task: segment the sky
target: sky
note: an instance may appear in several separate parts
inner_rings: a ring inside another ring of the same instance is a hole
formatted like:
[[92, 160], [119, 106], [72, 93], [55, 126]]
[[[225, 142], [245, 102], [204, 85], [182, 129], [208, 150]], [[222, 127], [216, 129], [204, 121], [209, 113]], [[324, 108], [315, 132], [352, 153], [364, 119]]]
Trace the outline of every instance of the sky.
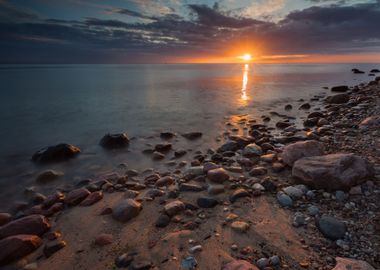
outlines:
[[248, 53], [253, 56], [253, 61], [273, 63], [295, 63], [380, 62], [380, 0], [219, 0], [109, 0], [0, 0], [0, 64], [31, 63], [110, 63], [114, 64], [129, 63], [225, 63], [242, 61], [237, 56]]

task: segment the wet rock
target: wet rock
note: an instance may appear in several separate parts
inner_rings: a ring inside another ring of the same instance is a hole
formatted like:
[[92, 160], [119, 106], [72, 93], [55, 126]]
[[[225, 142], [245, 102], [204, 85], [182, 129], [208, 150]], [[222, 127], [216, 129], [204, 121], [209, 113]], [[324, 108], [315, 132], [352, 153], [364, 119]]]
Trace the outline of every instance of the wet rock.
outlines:
[[219, 147], [217, 151], [220, 152], [227, 152], [231, 151], [232, 152], [236, 151], [240, 148], [239, 144], [235, 141], [231, 141], [233, 140], [229, 141], [228, 141], [221, 146]]
[[207, 178], [212, 182], [216, 183], [220, 183], [220, 184], [224, 182], [224, 181], [228, 181], [230, 177], [226, 170], [222, 168], [216, 168], [218, 169], [213, 169], [208, 171], [207, 174]]
[[239, 198], [248, 197], [250, 196], [249, 192], [246, 190], [242, 188], [240, 188], [235, 190], [234, 190], [232, 194], [230, 195], [230, 199], [229, 197], [231, 203], [233, 203], [239, 199]]
[[117, 134], [108, 134], [104, 135], [102, 139], [100, 141], [100, 145], [105, 148], [109, 149], [113, 149], [125, 147], [129, 145], [129, 139], [126, 133], [119, 133]]
[[201, 186], [196, 184], [184, 183], [179, 186], [179, 190], [182, 192], [199, 192], [205, 189]]
[[223, 185], [210, 185], [208, 188], [208, 194], [212, 195], [216, 195], [224, 192], [224, 190], [225, 190]]
[[179, 158], [187, 154], [187, 151], [185, 150], [178, 150], [174, 152], [174, 154], [175, 158]]
[[290, 104], [286, 104], [288, 105], [285, 105], [284, 109], [288, 111], [291, 110], [292, 110], [293, 106]]
[[288, 186], [283, 189], [283, 191], [293, 199], [295, 200], [300, 199], [301, 199], [304, 194], [304, 192], [300, 189], [296, 187], [292, 186]]
[[335, 86], [331, 88], [331, 91], [334, 92], [345, 92], [349, 90], [349, 87], [345, 85], [340, 85], [342, 86]]
[[267, 173], [267, 169], [264, 167], [259, 166], [254, 168], [249, 172], [249, 175], [253, 176], [257, 176], [264, 175]]
[[56, 179], [64, 175], [63, 173], [58, 171], [52, 170], [46, 170], [42, 172], [37, 176], [36, 181], [40, 183], [47, 183]]
[[212, 208], [218, 205], [218, 201], [216, 199], [208, 197], [199, 197], [197, 200], [197, 205], [202, 208]]
[[365, 72], [360, 70], [356, 68], [352, 69], [352, 72], [355, 74], [364, 74]]
[[101, 191], [96, 191], [87, 196], [80, 204], [82, 206], [90, 206], [103, 199], [103, 192]]
[[172, 148], [172, 144], [168, 143], [164, 143], [166, 144], [159, 144], [155, 145], [155, 151], [157, 152], [164, 153], [170, 151]]
[[165, 139], [171, 139], [176, 136], [175, 135], [173, 132], [172, 132], [161, 132], [160, 134], [160, 138]]
[[233, 223], [232, 221], [231, 228], [235, 231], [240, 233], [244, 233], [247, 232], [249, 228], [249, 224], [243, 221], [234, 221]]
[[251, 157], [258, 156], [262, 155], [263, 152], [261, 147], [255, 144], [256, 143], [251, 143], [244, 147], [243, 151], [242, 153], [244, 157]]
[[0, 213], [0, 226], [2, 226], [8, 223], [12, 220], [12, 215], [8, 213]]
[[155, 226], [159, 228], [163, 228], [169, 225], [170, 221], [170, 217], [169, 216], [165, 214], [161, 214], [156, 221]]
[[347, 231], [345, 223], [333, 217], [325, 215], [318, 219], [316, 219], [316, 223], [317, 227], [322, 234], [327, 238], [333, 240], [342, 239]]
[[372, 73], [379, 73], [380, 71], [379, 69], [373, 69], [369, 72]]
[[65, 203], [71, 206], [72, 206], [76, 205], [80, 203], [90, 195], [90, 192], [85, 188], [79, 188], [81, 189], [76, 189], [69, 192], [66, 196], [64, 200]]
[[228, 263], [222, 267], [222, 270], [259, 270], [259, 268], [258, 268], [247, 261], [243, 260], [235, 260], [229, 263]]
[[131, 264], [129, 268], [129, 270], [146, 270], [151, 269], [152, 265], [151, 262], [144, 260], [142, 260], [134, 259]]
[[58, 144], [58, 145], [47, 147], [42, 149], [38, 151], [32, 156], [32, 160], [35, 162], [43, 163], [52, 162], [57, 162], [67, 160], [73, 158], [81, 152], [79, 148], [69, 144]]
[[276, 123], [276, 127], [280, 129], [284, 129], [292, 125], [290, 122], [286, 122], [280, 121]]
[[327, 103], [334, 104], [340, 104], [347, 103], [349, 100], [349, 96], [346, 94], [338, 94], [336, 95], [327, 97], [326, 100]]
[[281, 155], [282, 158], [284, 162], [285, 163], [290, 166], [293, 166], [294, 162], [301, 158], [306, 157], [315, 156], [319, 156], [324, 154], [323, 147], [323, 145], [319, 142], [312, 140], [308, 141], [302, 141], [293, 143], [286, 146], [283, 151]]
[[121, 202], [120, 202], [114, 206], [112, 210], [113, 218], [117, 220], [122, 222], [126, 222], [130, 220], [138, 215], [142, 209], [142, 205], [138, 202], [132, 199], [127, 199]]
[[203, 134], [200, 132], [191, 132], [183, 134], [182, 135], [183, 137], [189, 140], [194, 140], [202, 137]]
[[20, 235], [16, 235], [10, 236], [1, 240], [0, 241], [0, 265], [3, 265], [19, 259], [29, 254], [35, 250], [42, 245], [42, 241], [37, 235], [31, 235], [24, 234]]
[[312, 107], [311, 106], [309, 103], [305, 103], [303, 104], [298, 108], [301, 110], [308, 110]]
[[98, 246], [103, 246], [111, 244], [113, 241], [113, 235], [111, 234], [103, 234], [105, 233], [97, 235], [94, 241], [94, 244]]
[[166, 176], [162, 177], [156, 181], [155, 185], [158, 187], [167, 186], [172, 185], [174, 182], [174, 178], [170, 176]]
[[349, 269], [356, 270], [376, 270], [371, 265], [364, 261], [347, 258], [337, 257], [336, 260], [337, 264], [336, 265], [332, 270], [351, 270]]
[[289, 196], [286, 194], [282, 192], [278, 192], [276, 198], [277, 196], [277, 199], [280, 205], [284, 207], [289, 207], [293, 206], [293, 201], [290, 196]]
[[67, 245], [65, 241], [59, 240], [54, 240], [46, 243], [43, 250], [44, 255], [48, 258], [58, 251], [65, 247]]
[[116, 267], [121, 268], [125, 268], [129, 266], [133, 260], [133, 257], [131, 256], [126, 253], [119, 256], [115, 259], [115, 263]]
[[14, 220], [0, 227], [0, 239], [3, 238], [14, 235], [23, 234], [36, 235], [40, 236], [49, 230], [51, 226], [47, 218], [41, 215], [30, 215], [28, 216]]
[[154, 151], [152, 154], [152, 159], [155, 160], [161, 160], [165, 158], [165, 155], [157, 151]]
[[182, 201], [176, 200], [177, 201], [173, 201], [166, 204], [164, 208], [166, 214], [171, 217], [176, 215], [181, 212], [185, 210], [185, 205]]
[[367, 161], [360, 157], [353, 154], [329, 154], [331, 155], [308, 157], [302, 158], [295, 162], [293, 167], [292, 174], [298, 181], [302, 183], [317, 189], [334, 190], [346, 190], [353, 186], [361, 184], [374, 175], [374, 169]]

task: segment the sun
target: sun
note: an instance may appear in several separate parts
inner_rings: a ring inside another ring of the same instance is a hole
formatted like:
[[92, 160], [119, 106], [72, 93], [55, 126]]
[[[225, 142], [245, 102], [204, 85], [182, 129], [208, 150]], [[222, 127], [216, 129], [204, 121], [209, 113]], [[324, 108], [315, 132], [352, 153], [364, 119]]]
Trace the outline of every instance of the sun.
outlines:
[[249, 54], [247, 53], [243, 55], [238, 57], [239, 58], [242, 60], [247, 62], [252, 60], [252, 56]]

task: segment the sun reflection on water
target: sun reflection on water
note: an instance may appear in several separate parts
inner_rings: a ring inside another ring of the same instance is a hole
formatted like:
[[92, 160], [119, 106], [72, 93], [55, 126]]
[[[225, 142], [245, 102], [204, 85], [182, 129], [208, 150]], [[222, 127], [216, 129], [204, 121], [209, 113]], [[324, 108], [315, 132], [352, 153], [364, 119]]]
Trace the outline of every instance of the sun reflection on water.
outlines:
[[248, 102], [249, 98], [247, 94], [248, 75], [249, 69], [249, 64], [245, 64], [244, 66], [244, 70], [242, 83], [242, 87], [241, 92], [242, 92], [241, 97], [242, 100], [246, 102], [247, 100]]

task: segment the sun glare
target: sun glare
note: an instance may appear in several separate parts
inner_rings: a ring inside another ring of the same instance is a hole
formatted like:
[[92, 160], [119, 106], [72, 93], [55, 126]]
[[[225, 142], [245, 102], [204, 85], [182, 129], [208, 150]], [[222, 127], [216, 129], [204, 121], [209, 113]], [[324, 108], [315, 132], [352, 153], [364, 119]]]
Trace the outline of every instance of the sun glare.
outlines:
[[239, 56], [240, 59], [247, 62], [252, 60], [252, 56], [249, 54], [245, 54], [241, 56]]

